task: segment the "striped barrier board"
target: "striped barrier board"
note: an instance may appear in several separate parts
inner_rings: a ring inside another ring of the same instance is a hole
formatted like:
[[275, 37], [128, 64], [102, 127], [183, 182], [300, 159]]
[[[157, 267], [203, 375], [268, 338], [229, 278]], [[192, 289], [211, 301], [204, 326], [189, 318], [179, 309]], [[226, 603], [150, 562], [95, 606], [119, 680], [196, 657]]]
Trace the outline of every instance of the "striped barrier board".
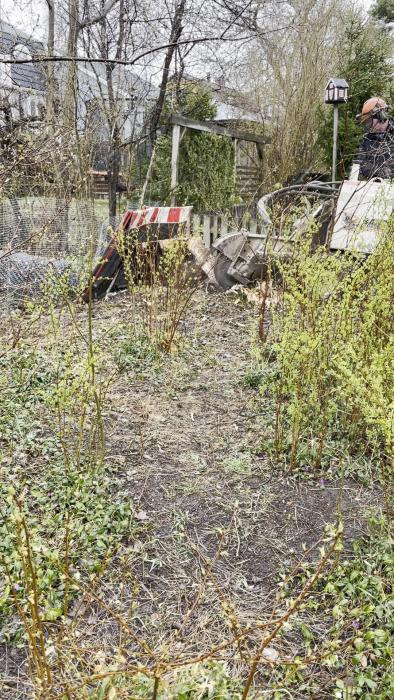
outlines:
[[[123, 262], [117, 246], [116, 233], [122, 230], [125, 232], [150, 226], [154, 228], [162, 226], [167, 237], [176, 225], [189, 222], [192, 209], [192, 207], [146, 207], [140, 210], [127, 210], [122, 221], [103, 254], [102, 258], [93, 270], [91, 283], [82, 294], [82, 300], [87, 303], [90, 297], [97, 299], [103, 298], [108, 292], [114, 289], [117, 281], [120, 289], [119, 282], [123, 266]], [[143, 240], [144, 232], [138, 232], [138, 240]]]
[[122, 225], [122, 229], [134, 229], [143, 226], [148, 226], [152, 224], [177, 224], [189, 222], [192, 209], [191, 205], [186, 207], [147, 207], [140, 210], [130, 210], [126, 212], [123, 218]]

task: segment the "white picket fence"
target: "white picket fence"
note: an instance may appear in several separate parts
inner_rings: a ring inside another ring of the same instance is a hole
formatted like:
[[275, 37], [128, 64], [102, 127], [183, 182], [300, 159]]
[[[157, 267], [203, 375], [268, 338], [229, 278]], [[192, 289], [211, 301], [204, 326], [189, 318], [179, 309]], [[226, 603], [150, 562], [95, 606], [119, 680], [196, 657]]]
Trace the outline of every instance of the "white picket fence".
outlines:
[[194, 236], [201, 235], [203, 239], [205, 246], [209, 248], [216, 239], [233, 231], [239, 230], [241, 228], [248, 230], [250, 233], [257, 234], [261, 233], [260, 224], [257, 219], [246, 214], [241, 218], [236, 219], [214, 214], [193, 214], [191, 222], [191, 231]]

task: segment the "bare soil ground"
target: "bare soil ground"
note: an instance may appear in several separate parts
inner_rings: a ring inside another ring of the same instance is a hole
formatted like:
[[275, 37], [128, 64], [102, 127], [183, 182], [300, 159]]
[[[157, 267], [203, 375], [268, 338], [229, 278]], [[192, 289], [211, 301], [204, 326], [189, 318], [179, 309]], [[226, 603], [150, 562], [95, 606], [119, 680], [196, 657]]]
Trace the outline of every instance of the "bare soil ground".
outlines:
[[[146, 590], [145, 611], [151, 611], [155, 623], [160, 613], [160, 628], [182, 626], [183, 617], [201, 577], [201, 567], [214, 558], [214, 573], [224, 594], [235, 603], [242, 621], [265, 615], [274, 596], [279, 571], [290, 566], [323, 535], [325, 525], [336, 521], [340, 494], [346, 541], [350, 542], [362, 532], [366, 507], [376, 500], [377, 494], [355, 482], [340, 483], [299, 482], [273, 470], [261, 449], [261, 423], [265, 418], [256, 411], [255, 392], [245, 386], [244, 377], [251, 365], [250, 350], [255, 324], [255, 308], [231, 294], [206, 294], [202, 292], [196, 296], [183, 329], [186, 339], [185, 349], [165, 362], [159, 371], [139, 377], [127, 371], [112, 385], [110, 393], [112, 412], [109, 421], [107, 451], [109, 460], [117, 461], [124, 475], [124, 488], [133, 500], [146, 532], [141, 542], [144, 563], [138, 575]], [[193, 617], [193, 635], [201, 649], [223, 633], [217, 619], [217, 596], [207, 593], [208, 598]], [[100, 323], [107, 317], [124, 311], [127, 301], [118, 297], [110, 303], [98, 305], [95, 318]]]
[[[119, 373], [116, 369], [116, 357], [130, 311], [127, 298], [122, 294], [94, 306], [94, 332], [106, 340], [103, 347], [108, 359], [108, 373], [113, 376], [106, 405], [107, 461], [120, 473], [124, 495], [133, 501], [136, 520], [140, 526], [129, 573], [138, 584], [138, 605], [133, 622], [153, 644], [177, 630], [177, 643], [188, 653], [201, 653], [226, 635], [228, 621], [222, 614], [223, 602], [231, 599], [241, 623], [267, 617], [276, 593], [279, 572], [295, 563], [305, 551], [322, 537], [325, 525], [336, 521], [339, 497], [345, 524], [345, 538], [349, 543], [363, 531], [366, 508], [378, 498], [377, 492], [350, 481], [344, 484], [314, 481], [297, 481], [272, 468], [261, 446], [261, 428], [265, 418], [256, 408], [256, 392], [245, 385], [244, 378], [251, 364], [251, 345], [255, 324], [255, 308], [232, 294], [208, 294], [201, 290], [196, 296], [182, 328], [185, 342], [178, 352], [160, 361], [136, 361], [131, 369]], [[112, 623], [104, 613], [90, 609], [87, 613], [95, 645], [113, 634]], [[15, 674], [22, 661], [19, 651], [13, 662], [9, 649], [5, 649], [7, 676]], [[112, 570], [107, 599], [116, 600], [118, 573]], [[45, 342], [45, 328], [35, 342]], [[119, 579], [126, 581], [124, 568]]]

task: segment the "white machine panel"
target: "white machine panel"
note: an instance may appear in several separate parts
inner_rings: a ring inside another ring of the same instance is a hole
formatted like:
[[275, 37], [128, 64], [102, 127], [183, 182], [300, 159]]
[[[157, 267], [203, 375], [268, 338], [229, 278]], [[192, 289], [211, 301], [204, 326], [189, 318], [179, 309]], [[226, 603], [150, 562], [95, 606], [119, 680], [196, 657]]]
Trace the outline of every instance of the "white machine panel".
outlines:
[[393, 211], [394, 205], [394, 184], [387, 180], [379, 181], [375, 180], [367, 181], [348, 180], [343, 182], [340, 191], [336, 209], [332, 239], [330, 247], [335, 250], [353, 250], [363, 253], [370, 253], [378, 242], [379, 234], [384, 228], [384, 222], [388, 220]]

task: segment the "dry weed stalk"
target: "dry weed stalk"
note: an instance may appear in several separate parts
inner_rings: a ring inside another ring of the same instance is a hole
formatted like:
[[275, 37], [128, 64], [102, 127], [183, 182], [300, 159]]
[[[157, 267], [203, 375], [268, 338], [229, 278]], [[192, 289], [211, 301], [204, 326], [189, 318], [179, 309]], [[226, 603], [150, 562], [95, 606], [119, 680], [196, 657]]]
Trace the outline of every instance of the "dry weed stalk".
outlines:
[[[97, 591], [104, 583], [104, 577], [115, 551], [106, 556], [99, 571], [89, 583], [77, 579], [70, 574], [67, 561], [67, 551], [69, 544], [65, 542], [65, 552], [63, 574], [69, 585], [75, 587], [82, 593], [72, 617], [68, 612], [68, 602], [65, 600], [65, 613], [59, 623], [49, 623], [42, 617], [39, 585], [37, 581], [35, 559], [29, 529], [22, 502], [14, 497], [14, 519], [17, 526], [17, 546], [22, 562], [26, 599], [28, 604], [27, 613], [22, 607], [17, 592], [13, 590], [15, 606], [27, 635], [31, 674], [37, 700], [76, 700], [85, 696], [88, 688], [96, 688], [97, 697], [129, 697], [134, 681], [143, 675], [152, 681], [152, 700], [158, 700], [162, 681], [181, 668], [190, 667], [212, 660], [239, 662], [249, 670], [242, 694], [242, 700], [246, 700], [252, 691], [253, 682], [261, 664], [273, 668], [282, 664], [282, 660], [272, 661], [263, 658], [263, 652], [275, 639], [284, 626], [299, 610], [313, 588], [327, 570], [335, 565], [335, 554], [341, 546], [342, 530], [340, 524], [325, 541], [327, 548], [322, 550], [313, 574], [309, 575], [297, 597], [289, 603], [287, 609], [283, 612], [280, 597], [265, 622], [259, 621], [243, 626], [237, 618], [234, 605], [221, 606], [225, 616], [228, 620], [230, 633], [224, 640], [203, 651], [187, 652], [177, 649], [178, 634], [172, 633], [155, 648], [133, 624]], [[84, 617], [77, 612], [93, 607], [106, 613], [112, 624], [116, 624], [121, 632], [120, 643], [114, 648], [112, 639], [110, 646], [114, 660], [106, 662], [105, 646], [98, 655], [84, 636]], [[196, 557], [202, 564], [202, 580], [194, 600], [185, 612], [181, 627], [185, 626], [201, 601], [209, 581], [217, 591], [221, 604], [228, 598], [214, 572], [215, 565], [226, 537], [222, 531], [215, 555], [210, 560], [189, 540]], [[316, 663], [318, 655], [314, 654], [303, 660], [304, 665]], [[290, 581], [301, 567], [299, 562], [285, 581]], [[100, 695], [100, 687], [108, 690], [115, 689], [111, 695]], [[256, 641], [262, 634], [262, 638], [255, 651]], [[291, 665], [291, 660], [285, 658], [284, 665]], [[101, 660], [98, 666], [96, 660], [99, 656]], [[8, 572], [11, 584], [12, 575]]]
[[188, 308], [193, 295], [198, 287], [200, 276], [186, 264], [189, 252], [184, 232], [180, 225], [178, 235], [162, 244], [147, 226], [143, 236], [138, 228], [130, 231], [118, 230], [117, 235], [117, 246], [123, 261], [126, 278], [131, 301], [131, 326], [135, 338], [142, 334], [149, 339], [153, 347], [164, 352], [171, 352], [175, 344], [176, 334]]

